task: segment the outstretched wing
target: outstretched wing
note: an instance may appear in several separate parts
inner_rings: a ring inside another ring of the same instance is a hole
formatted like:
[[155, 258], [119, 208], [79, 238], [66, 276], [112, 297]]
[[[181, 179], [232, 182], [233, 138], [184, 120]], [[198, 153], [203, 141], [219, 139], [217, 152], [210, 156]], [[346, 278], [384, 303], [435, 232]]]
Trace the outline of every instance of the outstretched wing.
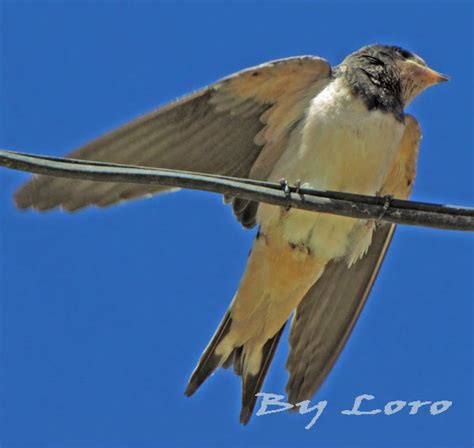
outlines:
[[[304, 56], [274, 61], [242, 71], [197, 92], [136, 119], [69, 154], [70, 158], [192, 171], [198, 172], [265, 179], [283, 150], [294, 125], [302, 118], [308, 102], [328, 81], [331, 75], [331, 68], [327, 61], [316, 57]], [[93, 205], [103, 207], [127, 200], [167, 190], [167, 187], [121, 183], [83, 181], [43, 176], [37, 176], [19, 189], [15, 196], [18, 207], [46, 210], [59, 206], [70, 211]], [[255, 206], [250, 208], [249, 216], [243, 216], [248, 203], [239, 203], [235, 210], [245, 225], [254, 225]]]
[[[325, 379], [345, 344], [362, 310], [390, 243], [395, 229], [394, 225], [383, 223], [374, 232], [372, 242], [366, 255], [349, 268], [345, 260], [334, 261], [328, 264], [322, 276], [308, 292], [298, 307], [293, 321], [289, 338], [291, 349], [287, 362], [287, 367], [290, 377], [286, 388], [289, 402], [294, 403], [310, 399]], [[406, 116], [406, 129], [397, 154], [390, 171], [384, 183], [382, 194], [389, 194], [399, 198], [407, 198], [411, 192], [416, 172], [416, 164], [421, 133], [417, 121], [411, 116]]]

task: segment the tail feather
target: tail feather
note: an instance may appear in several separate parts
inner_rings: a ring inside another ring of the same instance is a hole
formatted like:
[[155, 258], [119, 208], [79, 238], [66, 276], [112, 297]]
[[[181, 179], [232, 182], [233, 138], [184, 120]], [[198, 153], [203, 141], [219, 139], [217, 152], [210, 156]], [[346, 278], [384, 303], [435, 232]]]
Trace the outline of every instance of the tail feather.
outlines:
[[[246, 375], [242, 375], [242, 365], [243, 363], [240, 355], [238, 360], [234, 359], [234, 369], [237, 365], [240, 373], [237, 373], [237, 369], [235, 369], [237, 374], [242, 377], [242, 407], [240, 415], [240, 422], [243, 424], [247, 424], [253, 412], [257, 399], [256, 394], [260, 391], [279, 342], [280, 339], [285, 327], [286, 322], [277, 333], [270, 339], [266, 342], [262, 349], [262, 360], [260, 368], [256, 375], [248, 373]], [[241, 349], [239, 353], [243, 353]]]
[[232, 322], [230, 315], [230, 311], [227, 311], [214, 335], [201, 357], [197, 366], [193, 372], [185, 391], [185, 395], [189, 397], [193, 394], [210, 375], [226, 361], [222, 356], [216, 355], [215, 351], [217, 346], [228, 333]]
[[223, 363], [222, 368], [227, 369], [233, 367], [235, 375], [242, 376], [243, 366], [243, 345], [235, 348], [225, 362]]
[[258, 235], [251, 252], [246, 270], [230, 308], [201, 358], [189, 381], [185, 394], [189, 396], [217, 369], [221, 367], [227, 368], [233, 366], [235, 373], [242, 378], [242, 406], [240, 418], [241, 423], [245, 424], [249, 421], [256, 403], [256, 394], [260, 391], [287, 320], [311, 286], [323, 272], [326, 260], [313, 257], [309, 252], [291, 246], [278, 234], [267, 233]]
[[230, 330], [232, 320], [230, 316], [230, 311], [227, 311], [222, 321], [210, 342], [201, 357], [197, 366], [193, 372], [185, 391], [185, 396], [191, 396], [214, 371], [220, 367], [226, 368], [233, 367], [236, 374], [242, 378], [242, 407], [240, 417], [240, 421], [244, 424], [248, 423], [254, 409], [257, 399], [256, 395], [260, 390], [267, 373], [275, 352], [282, 333], [286, 324], [270, 339], [265, 343], [261, 350], [261, 362], [260, 367], [256, 374], [249, 373], [245, 368], [245, 351], [243, 346], [234, 347], [229, 356], [216, 354], [216, 349], [220, 342], [226, 337]]

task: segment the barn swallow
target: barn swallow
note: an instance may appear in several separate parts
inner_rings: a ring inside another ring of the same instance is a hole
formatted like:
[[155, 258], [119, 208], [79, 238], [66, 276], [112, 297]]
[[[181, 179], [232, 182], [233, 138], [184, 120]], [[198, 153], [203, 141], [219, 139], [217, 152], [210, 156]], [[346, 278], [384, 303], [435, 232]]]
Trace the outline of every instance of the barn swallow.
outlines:
[[[184, 170], [272, 181], [300, 182], [317, 189], [407, 198], [412, 191], [421, 132], [417, 120], [404, 112], [405, 107], [427, 87], [448, 80], [445, 76], [433, 70], [418, 56], [397, 46], [371, 45], [352, 53], [334, 68], [324, 59], [312, 56], [294, 57], [274, 61], [238, 72], [210, 86], [136, 119], [71, 153], [70, 158]], [[290, 375], [287, 387], [289, 403], [310, 399], [327, 375], [344, 345], [364, 305], [394, 232], [394, 225], [275, 206], [234, 197], [227, 197], [238, 220], [247, 228], [258, 225], [258, 231], [239, 288], [213, 337], [204, 351], [184, 393], [189, 396], [219, 367], [232, 367], [242, 380], [241, 423], [248, 422], [285, 325], [294, 312], [289, 338], [291, 349], [286, 365]], [[38, 176], [18, 190], [16, 200], [18, 207], [45, 210], [57, 207], [72, 211], [93, 205], [102, 207], [171, 189], [163, 186], [120, 183], [104, 183]]]

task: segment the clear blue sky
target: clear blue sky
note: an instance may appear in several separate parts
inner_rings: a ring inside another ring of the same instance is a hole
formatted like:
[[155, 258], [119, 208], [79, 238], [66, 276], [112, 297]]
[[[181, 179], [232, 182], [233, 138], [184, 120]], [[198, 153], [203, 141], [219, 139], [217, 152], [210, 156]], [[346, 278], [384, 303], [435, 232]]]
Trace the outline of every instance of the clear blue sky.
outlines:
[[[95, 447], [222, 446], [401, 447], [471, 447], [472, 401], [472, 363], [473, 235], [408, 227], [399, 228], [369, 301], [347, 347], [313, 402], [328, 400], [328, 407], [312, 430], [303, 429], [310, 417], [282, 413], [254, 418], [246, 428], [238, 424], [241, 384], [230, 372], [218, 372], [191, 400], [182, 395], [189, 375], [231, 299], [241, 275], [254, 232], [241, 229], [219, 196], [197, 192], [184, 192], [131, 203], [106, 210], [91, 209], [77, 214], [18, 212], [10, 199], [27, 174], [0, 170], [1, 272], [0, 443], [2, 447]], [[255, 4], [113, 2], [2, 2], [2, 111], [1, 147], [42, 154], [60, 155], [133, 117], [239, 69], [276, 58], [302, 54], [320, 55], [335, 64], [349, 53], [368, 43], [394, 43], [415, 51], [437, 69], [452, 76], [452, 82], [428, 90], [410, 106], [424, 130], [414, 199], [441, 203], [473, 205], [473, 6], [468, 2], [333, 2], [324, 3], [270, 2]], [[391, 400], [452, 400], [453, 408], [435, 417], [426, 412], [354, 417], [339, 414], [361, 393], [373, 394], [378, 407]], [[284, 393], [287, 346], [285, 335], [263, 391]]]

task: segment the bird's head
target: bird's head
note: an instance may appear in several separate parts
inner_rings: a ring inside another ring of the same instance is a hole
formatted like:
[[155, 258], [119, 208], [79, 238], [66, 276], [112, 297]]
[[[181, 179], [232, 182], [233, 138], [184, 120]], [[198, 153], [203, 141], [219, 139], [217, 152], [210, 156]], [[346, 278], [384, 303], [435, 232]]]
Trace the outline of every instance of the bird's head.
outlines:
[[404, 107], [408, 105], [412, 100], [428, 87], [443, 82], [448, 81], [448, 77], [430, 68], [422, 58], [415, 54], [398, 46], [382, 45], [371, 45], [362, 48], [356, 52], [348, 56], [343, 64], [347, 62], [359, 65], [360, 70], [363, 70], [374, 84], [378, 84], [382, 87], [384, 83], [397, 83], [401, 98]]

